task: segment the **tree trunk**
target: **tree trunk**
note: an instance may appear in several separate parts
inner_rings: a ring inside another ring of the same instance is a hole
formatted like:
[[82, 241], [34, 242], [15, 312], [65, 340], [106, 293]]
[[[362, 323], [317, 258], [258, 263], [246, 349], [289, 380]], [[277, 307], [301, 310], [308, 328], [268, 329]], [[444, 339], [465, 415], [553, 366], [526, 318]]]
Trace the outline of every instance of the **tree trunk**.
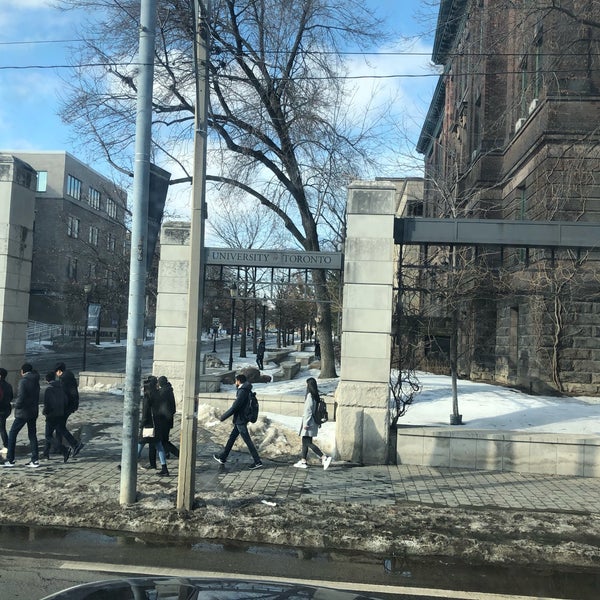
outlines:
[[337, 377], [335, 365], [335, 355], [333, 342], [331, 308], [327, 292], [325, 271], [319, 270], [312, 271], [313, 282], [315, 283], [315, 294], [317, 301], [317, 336], [320, 343], [321, 353], [321, 368], [319, 378], [332, 378]]

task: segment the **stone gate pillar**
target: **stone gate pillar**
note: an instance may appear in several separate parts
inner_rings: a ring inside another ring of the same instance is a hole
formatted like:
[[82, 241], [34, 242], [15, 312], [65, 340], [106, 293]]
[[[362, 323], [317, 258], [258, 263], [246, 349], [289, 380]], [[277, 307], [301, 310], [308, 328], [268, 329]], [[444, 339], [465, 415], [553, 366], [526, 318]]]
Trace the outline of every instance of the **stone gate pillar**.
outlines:
[[8, 154], [0, 154], [0, 354], [2, 365], [9, 373], [8, 380], [15, 387], [20, 378], [20, 368], [23, 363], [26, 349], [26, 337], [31, 279], [33, 243], [33, 229], [35, 206], [36, 172], [30, 165]]
[[349, 189], [345, 251], [343, 304], [343, 323], [340, 382], [336, 392], [336, 446], [339, 459], [366, 464], [386, 464], [388, 457], [390, 415], [389, 410], [389, 382], [391, 358], [391, 335], [393, 288], [395, 270], [394, 221], [396, 205], [394, 185], [388, 182], [360, 182], [352, 183]]

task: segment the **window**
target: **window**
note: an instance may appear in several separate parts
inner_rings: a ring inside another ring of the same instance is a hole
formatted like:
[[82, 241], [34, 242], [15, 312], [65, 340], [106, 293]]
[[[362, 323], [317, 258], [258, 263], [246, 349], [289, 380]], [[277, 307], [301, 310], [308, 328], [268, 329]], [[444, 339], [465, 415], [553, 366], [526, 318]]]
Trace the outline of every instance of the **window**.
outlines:
[[74, 177], [68, 174], [67, 183], [67, 195], [80, 201], [81, 197], [81, 185], [82, 185], [81, 181]]
[[423, 202], [419, 200], [409, 200], [407, 204], [407, 216], [423, 216]]
[[79, 238], [79, 227], [80, 223], [79, 219], [75, 218], [76, 217], [69, 216], [68, 220], [67, 233], [68, 236], [74, 238]]
[[98, 227], [90, 226], [89, 231], [89, 240], [88, 240], [91, 245], [96, 246], [98, 245], [98, 239], [99, 231]]
[[99, 191], [94, 188], [90, 186], [88, 194], [88, 202], [90, 206], [94, 209], [99, 210], [100, 208], [100, 200], [101, 196]]
[[111, 252], [115, 251], [116, 244], [116, 240], [113, 234], [109, 233], [107, 235], [107, 250]]
[[97, 271], [97, 265], [94, 263], [89, 263], [88, 268], [88, 281], [92, 281], [96, 279]]
[[46, 192], [47, 190], [47, 180], [48, 172], [46, 171], [38, 171], [37, 174], [37, 180], [36, 191], [39, 192]]
[[111, 199], [107, 197], [106, 206], [106, 211], [109, 217], [114, 218], [116, 219], [117, 215], [117, 206], [115, 202]]
[[75, 258], [68, 258], [67, 267], [67, 276], [70, 281], [77, 281], [77, 272], [78, 260]]

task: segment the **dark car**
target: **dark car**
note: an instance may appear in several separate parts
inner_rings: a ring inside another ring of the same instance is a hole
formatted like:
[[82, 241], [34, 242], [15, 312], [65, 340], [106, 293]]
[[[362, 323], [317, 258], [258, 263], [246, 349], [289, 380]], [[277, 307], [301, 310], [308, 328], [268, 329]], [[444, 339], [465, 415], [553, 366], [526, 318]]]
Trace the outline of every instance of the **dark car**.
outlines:
[[134, 577], [130, 578], [100, 581], [76, 586], [46, 597], [40, 600], [139, 600], [143, 599], [180, 600], [196, 600], [209, 597], [213, 600], [251, 599], [255, 598], [296, 600], [317, 598], [321, 600], [378, 600], [374, 597], [363, 595], [357, 592], [314, 586], [300, 583], [242, 580], [230, 579], [232, 580], [176, 577]]

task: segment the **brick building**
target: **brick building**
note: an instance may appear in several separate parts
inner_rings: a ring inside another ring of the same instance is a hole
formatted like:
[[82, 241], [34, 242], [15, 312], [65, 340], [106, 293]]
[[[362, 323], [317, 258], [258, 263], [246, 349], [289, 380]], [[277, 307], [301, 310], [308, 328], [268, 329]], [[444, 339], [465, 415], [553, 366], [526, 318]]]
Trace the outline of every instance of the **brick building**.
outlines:
[[114, 327], [119, 319], [125, 320], [126, 315], [128, 259], [128, 237], [126, 227], [126, 193], [111, 181], [66, 152], [14, 152], [7, 153], [29, 164], [38, 174], [35, 196], [35, 219], [29, 320], [65, 325], [66, 333], [81, 329], [85, 313], [86, 292], [84, 286], [88, 286], [88, 300], [102, 305], [102, 327]]
[[[600, 134], [598, 127], [600, 108], [600, 3], [581, 0], [550, 3], [539, 0], [441, 0], [432, 60], [443, 69], [417, 147], [425, 158], [424, 216], [584, 222], [600, 221]], [[462, 299], [453, 305], [459, 318], [459, 372], [474, 378], [490, 379], [536, 391], [553, 391], [591, 395], [600, 393], [599, 279], [597, 272], [598, 255], [548, 249], [517, 248], [501, 252], [496, 248], [454, 249], [451, 256], [438, 254], [438, 264], [452, 262], [453, 276], [462, 271]]]

